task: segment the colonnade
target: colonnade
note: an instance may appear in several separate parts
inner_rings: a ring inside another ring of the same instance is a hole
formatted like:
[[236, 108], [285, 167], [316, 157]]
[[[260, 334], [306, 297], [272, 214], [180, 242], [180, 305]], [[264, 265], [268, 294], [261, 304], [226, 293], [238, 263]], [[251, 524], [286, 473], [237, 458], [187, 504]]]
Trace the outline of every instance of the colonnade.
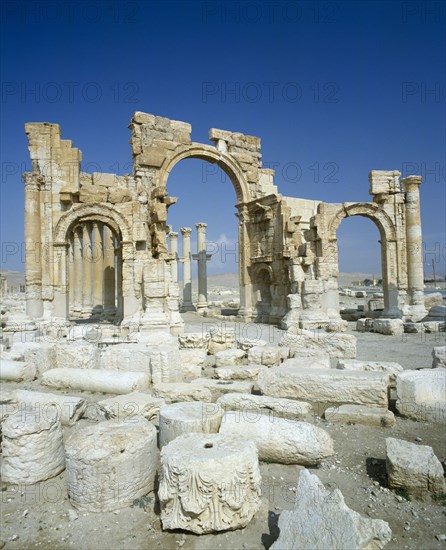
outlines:
[[71, 317], [86, 318], [98, 315], [106, 317], [113, 317], [122, 310], [122, 303], [121, 250], [119, 241], [110, 227], [98, 221], [80, 223], [73, 228], [70, 238], [69, 263], [69, 312]]
[[207, 254], [206, 249], [206, 232], [207, 224], [203, 223], [196, 223], [197, 235], [197, 254], [191, 254], [191, 243], [190, 241], [192, 229], [188, 227], [183, 227], [180, 229], [182, 237], [182, 256], [178, 256], [178, 233], [173, 231], [169, 232], [172, 278], [173, 281], [178, 281], [178, 274], [179, 264], [181, 263], [183, 267], [183, 290], [182, 311], [196, 310], [192, 300], [192, 280], [191, 259], [196, 260], [198, 264], [198, 295], [197, 310], [208, 307], [207, 298], [207, 263], [211, 258], [212, 254]]

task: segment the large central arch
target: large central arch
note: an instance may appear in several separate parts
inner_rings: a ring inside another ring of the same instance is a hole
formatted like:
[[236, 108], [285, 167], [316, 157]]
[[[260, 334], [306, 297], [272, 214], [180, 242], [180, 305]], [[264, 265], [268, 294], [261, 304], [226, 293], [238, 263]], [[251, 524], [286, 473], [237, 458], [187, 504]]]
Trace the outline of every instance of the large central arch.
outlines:
[[235, 205], [238, 210], [237, 216], [239, 220], [238, 229], [238, 264], [240, 305], [239, 316], [245, 316], [247, 311], [251, 309], [250, 286], [250, 281], [247, 268], [249, 251], [246, 218], [244, 214], [244, 206], [250, 199], [249, 185], [240, 164], [232, 156], [219, 151], [214, 147], [194, 143], [177, 148], [174, 153], [166, 158], [159, 171], [157, 186], [166, 190], [168, 177], [174, 167], [184, 159], [199, 159], [219, 166], [228, 176], [234, 188], [237, 198], [237, 204]]

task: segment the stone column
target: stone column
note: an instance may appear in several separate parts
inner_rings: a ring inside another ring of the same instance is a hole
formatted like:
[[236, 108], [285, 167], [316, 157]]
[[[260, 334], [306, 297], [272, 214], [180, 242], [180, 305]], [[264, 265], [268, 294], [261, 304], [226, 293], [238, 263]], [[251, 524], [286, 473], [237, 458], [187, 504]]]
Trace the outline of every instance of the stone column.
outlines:
[[123, 286], [122, 279], [123, 275], [122, 246], [120, 243], [116, 248], [116, 263], [117, 273], [116, 277], [117, 283], [117, 315], [119, 320], [122, 320], [124, 316]]
[[89, 223], [84, 223], [82, 227], [82, 246], [83, 258], [82, 267], [83, 271], [82, 294], [82, 317], [90, 317], [92, 312], [92, 278], [93, 268], [91, 234], [91, 227]]
[[173, 259], [170, 264], [171, 268], [171, 276], [172, 282], [177, 283], [178, 281], [178, 232], [169, 231], [170, 247], [170, 254], [172, 255]]
[[81, 233], [82, 231], [80, 227], [76, 227], [73, 232], [73, 279], [72, 283], [73, 287], [73, 313], [76, 315], [80, 315], [82, 308], [82, 244]]
[[114, 240], [113, 232], [111, 230], [108, 226], [104, 225], [103, 247], [104, 261], [104, 313], [107, 315], [112, 315], [116, 313], [115, 296], [115, 263]]
[[182, 257], [181, 261], [183, 262], [183, 296], [182, 311], [186, 311], [195, 310], [195, 309], [192, 303], [192, 288], [191, 265], [190, 242], [190, 236], [193, 229], [186, 227], [180, 229], [182, 236]]
[[198, 299], [197, 308], [200, 309], [208, 307], [207, 300], [207, 261], [211, 259], [211, 255], [206, 253], [206, 233], [207, 223], [196, 223], [197, 233], [197, 254], [193, 254], [193, 259], [198, 261]]
[[253, 288], [248, 269], [250, 261], [251, 244], [248, 232], [247, 222], [249, 221], [249, 215], [246, 207], [239, 207], [239, 212], [235, 215], [238, 219], [238, 250], [239, 272], [240, 307], [238, 316], [246, 321], [254, 320], [252, 299], [253, 295]]
[[74, 305], [74, 244], [74, 233], [71, 233], [69, 238], [68, 261], [68, 317], [72, 316]]
[[406, 224], [407, 269], [408, 279], [408, 288], [410, 311], [413, 320], [418, 320], [424, 317], [427, 312], [424, 305], [424, 277], [423, 266], [422, 233], [421, 224], [419, 187], [422, 181], [422, 177], [412, 175], [400, 180], [404, 186], [406, 199], [405, 202]]
[[27, 315], [33, 318], [40, 318], [43, 314], [42, 286], [41, 231], [40, 198], [40, 191], [37, 183], [34, 178], [29, 175], [25, 177], [25, 208], [24, 227], [25, 249], [25, 272], [26, 294], [26, 311]]
[[103, 253], [102, 233], [103, 229], [103, 224], [99, 222], [93, 222], [93, 232], [92, 230], [93, 245], [93, 313], [102, 313], [103, 309], [103, 276], [104, 272], [103, 261], [104, 260]]

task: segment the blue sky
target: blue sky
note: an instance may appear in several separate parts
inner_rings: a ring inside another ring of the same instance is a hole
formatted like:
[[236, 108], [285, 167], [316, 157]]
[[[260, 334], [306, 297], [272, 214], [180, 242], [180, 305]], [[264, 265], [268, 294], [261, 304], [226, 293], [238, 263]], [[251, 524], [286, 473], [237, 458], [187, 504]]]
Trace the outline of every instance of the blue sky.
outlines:
[[[58, 122], [64, 136], [82, 150], [84, 171], [130, 172], [131, 157], [128, 124], [134, 111], [143, 111], [192, 123], [192, 140], [206, 143], [209, 128], [216, 127], [262, 137], [263, 164], [276, 168], [276, 181], [282, 194], [335, 202], [369, 200], [367, 175], [370, 169], [393, 169], [422, 175], [422, 217], [427, 263], [436, 262], [437, 273], [445, 271], [445, 246], [446, 122], [445, 109], [446, 10], [444, 2], [320, 2], [266, 1], [230, 2], [116, 1], [24, 2], [18, 1], [1, 3], [1, 66], [2, 86], [1, 109], [1, 219], [2, 269], [22, 269], [21, 254], [12, 252], [23, 240], [23, 187], [21, 172], [31, 169], [23, 123], [30, 121]], [[171, 209], [169, 221], [175, 229], [201, 221], [208, 222], [208, 239], [230, 248], [236, 241], [235, 194], [229, 180], [203, 166], [199, 161], [185, 161], [174, 168], [168, 183], [169, 192], [180, 199]], [[339, 232], [341, 271], [380, 272], [378, 232], [370, 220], [355, 218], [342, 223]], [[222, 263], [216, 256], [209, 271], [235, 271], [231, 255]]]

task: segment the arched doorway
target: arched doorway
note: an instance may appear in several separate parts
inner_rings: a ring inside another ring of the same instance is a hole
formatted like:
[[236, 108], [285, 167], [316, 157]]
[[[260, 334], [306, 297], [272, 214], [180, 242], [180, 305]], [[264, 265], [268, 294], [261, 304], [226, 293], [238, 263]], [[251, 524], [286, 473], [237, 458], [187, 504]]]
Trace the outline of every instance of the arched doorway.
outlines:
[[[238, 271], [240, 302], [239, 315], [244, 317], [252, 313], [251, 291], [250, 280], [247, 268], [247, 261], [249, 254], [249, 241], [247, 233], [245, 204], [250, 200], [250, 192], [246, 177], [241, 167], [232, 157], [213, 147], [199, 144], [193, 144], [176, 150], [175, 154], [166, 158], [160, 170], [159, 177], [159, 185], [162, 189], [166, 189], [169, 175], [175, 166], [181, 161], [187, 159], [198, 159], [217, 166], [222, 170], [233, 187], [236, 195], [236, 203], [238, 222], [237, 240], [238, 244]], [[183, 192], [187, 192], [187, 187]]]
[[70, 229], [68, 236], [69, 245], [68, 258], [68, 311], [70, 319], [105, 319], [113, 321], [122, 318], [122, 252], [120, 235], [109, 225], [98, 220], [83, 220], [73, 225]]
[[397, 239], [395, 226], [389, 215], [373, 203], [346, 203], [342, 205], [330, 205], [332, 212], [327, 224], [327, 240], [322, 245], [322, 250], [326, 250], [324, 254], [330, 280], [336, 283], [329, 285], [329, 290], [326, 297], [326, 310], [334, 309], [336, 303], [339, 312], [339, 300], [337, 294], [337, 281], [339, 269], [339, 260], [337, 236], [337, 231], [343, 219], [352, 216], [361, 216], [370, 219], [376, 226], [380, 234], [382, 283], [384, 298], [384, 310], [383, 315], [387, 317], [402, 317], [402, 312], [399, 306], [399, 299], [400, 279], [399, 266], [403, 265], [403, 261], [398, 261], [400, 252]]

